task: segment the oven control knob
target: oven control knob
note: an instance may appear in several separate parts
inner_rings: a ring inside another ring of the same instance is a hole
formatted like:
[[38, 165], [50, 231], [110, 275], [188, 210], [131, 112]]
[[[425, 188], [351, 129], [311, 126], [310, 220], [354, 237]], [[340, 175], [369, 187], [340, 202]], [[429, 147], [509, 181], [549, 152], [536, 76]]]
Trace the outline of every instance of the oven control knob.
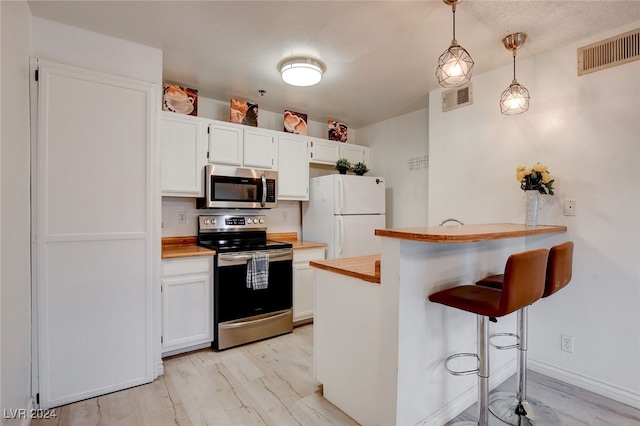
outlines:
[[264, 224], [265, 220], [264, 222], [264, 218], [260, 218], [259, 221], [260, 224]]
[[209, 224], [209, 219], [206, 219], [206, 217], [203, 221], [204, 224], [207, 225]]
[[216, 219], [214, 218], [212, 218], [210, 222], [211, 222], [212, 225], [215, 225], [216, 223]]

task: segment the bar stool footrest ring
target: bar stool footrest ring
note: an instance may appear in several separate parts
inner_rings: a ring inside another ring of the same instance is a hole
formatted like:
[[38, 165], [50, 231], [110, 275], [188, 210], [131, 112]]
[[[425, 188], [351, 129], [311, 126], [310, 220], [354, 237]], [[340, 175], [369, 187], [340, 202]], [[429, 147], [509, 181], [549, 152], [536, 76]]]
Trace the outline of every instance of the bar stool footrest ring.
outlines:
[[[520, 339], [519, 335], [512, 333], [495, 333], [491, 335], [489, 339], [489, 343], [495, 348], [499, 350], [505, 350], [514, 349], [519, 347], [520, 343], [519, 344]], [[515, 344], [507, 345], [499, 345], [495, 344], [490, 340], [496, 337], [512, 337], [516, 339], [516, 343]]]
[[[479, 363], [480, 361], [478, 355], [475, 353], [457, 353], [450, 356], [445, 359], [445, 369], [451, 374], [456, 376], [460, 376], [474, 374], [479, 374]], [[472, 357], [476, 359], [477, 363], [476, 369], [472, 370], [467, 370], [459, 371], [453, 370], [449, 368], [448, 363], [452, 360], [456, 358], [460, 358], [461, 357]]]

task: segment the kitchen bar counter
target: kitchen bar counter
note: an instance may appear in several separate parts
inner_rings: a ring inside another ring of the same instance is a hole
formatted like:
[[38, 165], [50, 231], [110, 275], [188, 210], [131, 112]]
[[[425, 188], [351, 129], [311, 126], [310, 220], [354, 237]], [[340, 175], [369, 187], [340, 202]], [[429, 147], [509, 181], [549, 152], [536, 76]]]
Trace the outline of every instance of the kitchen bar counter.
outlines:
[[380, 254], [345, 258], [340, 258], [325, 260], [310, 261], [309, 265], [313, 267], [363, 280], [372, 283], [380, 283]]
[[[440, 227], [378, 229], [374, 232], [381, 239], [380, 260], [384, 267], [380, 272], [380, 285], [372, 285], [357, 275], [358, 264], [376, 261], [366, 257], [351, 259], [335, 259], [310, 263], [315, 267], [316, 291], [314, 329], [315, 374], [318, 381], [323, 384], [324, 397], [363, 425], [399, 426], [404, 425], [441, 426], [472, 405], [477, 397], [477, 377], [473, 375], [459, 377], [448, 374], [443, 366], [443, 359], [454, 353], [476, 351], [476, 315], [428, 302], [428, 296], [438, 291], [465, 284], [471, 284], [488, 275], [503, 273], [506, 261], [511, 254], [538, 248], [547, 248], [567, 240], [565, 226], [542, 225], [535, 227], [505, 223]], [[507, 351], [493, 351], [491, 355], [491, 372], [490, 387], [495, 387], [516, 372], [515, 356]], [[502, 317], [492, 328], [493, 333], [514, 332], [517, 313]]]
[[383, 237], [394, 238], [424, 242], [439, 243], [466, 243], [495, 240], [500, 239], [530, 236], [549, 233], [558, 233], [567, 231], [566, 226], [541, 225], [534, 227], [520, 224], [504, 223], [496, 224], [465, 225], [457, 226], [440, 226], [413, 228], [383, 229], [376, 229], [375, 235]]
[[197, 245], [195, 236], [189, 236], [187, 237], [168, 237], [162, 238], [162, 259], [170, 259], [203, 256], [211, 256], [217, 253], [214, 251]]

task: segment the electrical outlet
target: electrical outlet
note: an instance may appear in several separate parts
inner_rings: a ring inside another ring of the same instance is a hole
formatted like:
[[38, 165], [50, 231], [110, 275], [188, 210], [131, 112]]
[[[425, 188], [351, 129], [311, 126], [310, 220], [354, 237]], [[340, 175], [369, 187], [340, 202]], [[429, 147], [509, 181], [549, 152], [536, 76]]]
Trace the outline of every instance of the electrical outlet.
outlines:
[[564, 215], [567, 216], [575, 216], [576, 214], [576, 201], [574, 200], [564, 200]]
[[283, 223], [287, 223], [288, 221], [288, 213], [287, 211], [283, 211], [282, 214], [282, 221]]
[[186, 211], [178, 211], [178, 223], [182, 224], [186, 223]]
[[569, 335], [561, 335], [561, 350], [566, 352], [573, 353], [574, 351], [574, 340], [573, 336]]

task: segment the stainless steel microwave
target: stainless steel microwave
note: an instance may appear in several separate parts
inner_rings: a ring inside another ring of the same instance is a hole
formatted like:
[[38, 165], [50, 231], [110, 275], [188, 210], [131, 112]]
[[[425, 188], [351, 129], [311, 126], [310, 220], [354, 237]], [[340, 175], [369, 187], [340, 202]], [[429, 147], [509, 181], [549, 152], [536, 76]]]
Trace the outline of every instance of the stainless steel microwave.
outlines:
[[277, 172], [265, 170], [241, 168], [220, 165], [208, 164], [205, 168], [205, 197], [198, 199], [197, 208], [217, 208], [262, 209], [277, 207]]

